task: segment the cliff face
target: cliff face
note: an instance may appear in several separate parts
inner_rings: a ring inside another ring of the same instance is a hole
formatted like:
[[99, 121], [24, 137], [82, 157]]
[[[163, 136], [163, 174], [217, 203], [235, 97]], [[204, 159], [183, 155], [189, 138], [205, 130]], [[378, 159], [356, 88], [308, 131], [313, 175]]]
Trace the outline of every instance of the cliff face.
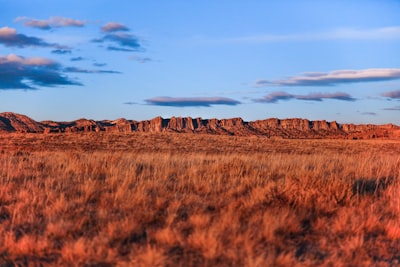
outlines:
[[157, 133], [166, 132], [189, 133], [196, 133], [245, 136], [254, 135], [276, 138], [329, 138], [352, 139], [395, 138], [400, 138], [400, 127], [392, 124], [382, 125], [376, 125], [368, 124], [364, 125], [346, 124], [340, 124], [336, 122], [318, 121], [310, 121], [306, 119], [300, 119], [296, 118], [288, 119], [282, 119], [273, 118], [247, 122], [240, 118], [222, 119], [206, 119], [186, 117], [174, 117], [167, 119], [161, 117], [157, 117], [151, 120], [139, 121], [127, 120], [123, 118], [111, 121], [107, 120], [98, 121], [83, 119], [70, 122], [59, 122], [49, 121], [37, 122], [26, 116], [8, 112], [6, 113], [0, 113], [0, 132], [18, 132], [51, 133], [92, 132], [144, 132]]

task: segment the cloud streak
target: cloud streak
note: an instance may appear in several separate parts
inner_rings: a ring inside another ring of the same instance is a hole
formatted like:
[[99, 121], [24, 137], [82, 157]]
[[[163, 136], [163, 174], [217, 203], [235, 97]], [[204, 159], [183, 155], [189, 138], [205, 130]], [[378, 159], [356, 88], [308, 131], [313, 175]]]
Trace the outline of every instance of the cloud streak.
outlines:
[[374, 112], [361, 112], [361, 115], [368, 116], [377, 116], [378, 114]]
[[64, 72], [75, 73], [80, 73], [93, 74], [97, 73], [104, 74], [120, 74], [122, 73], [118, 71], [106, 70], [93, 70], [83, 69], [75, 67], [67, 67], [63, 69]]
[[77, 57], [74, 57], [69, 60], [72, 61], [81, 61], [86, 59], [80, 56]]
[[109, 46], [108, 45], [107, 50], [111, 51], [126, 52], [135, 52], [139, 50], [138, 48], [133, 49], [127, 48], [117, 47], [113, 46]]
[[391, 111], [400, 111], [400, 106], [396, 106], [394, 107], [389, 108], [385, 108], [382, 110]]
[[95, 62], [97, 63], [93, 63], [93, 66], [98, 67], [103, 67], [107, 65], [107, 63], [99, 63]]
[[294, 76], [284, 79], [272, 81], [266, 80], [260, 80], [256, 81], [255, 85], [256, 87], [271, 86], [334, 86], [340, 84], [366, 82], [388, 81], [391, 80], [400, 79], [400, 69], [392, 68], [394, 69], [388, 69], [382, 68], [380, 69], [349, 70], [336, 70], [331, 72], [325, 73], [319, 72], [305, 73], [299, 76]]
[[63, 74], [59, 64], [51, 60], [38, 57], [27, 58], [11, 54], [7, 56], [0, 55], [0, 90], [25, 89], [36, 89], [37, 86], [43, 86], [50, 87], [62, 85], [81, 85], [80, 83], [72, 80]]
[[52, 51], [51, 52], [51, 53], [60, 55], [71, 54], [72, 51], [68, 49], [57, 49]]
[[54, 17], [50, 17], [50, 18], [46, 20], [42, 20], [34, 19], [27, 17], [17, 17], [14, 21], [18, 22], [22, 21], [24, 26], [31, 27], [43, 30], [49, 30], [54, 28], [67, 27], [82, 27], [87, 23], [84, 21], [68, 18], [56, 16]]
[[150, 105], [162, 106], [177, 107], [209, 107], [213, 105], [227, 105], [234, 106], [242, 103], [231, 98], [219, 97], [166, 97], [156, 97], [154, 98], [146, 99], [145, 102]]
[[319, 41], [342, 40], [387, 40], [400, 39], [400, 26], [394, 25], [395, 26], [365, 29], [357, 28], [343, 28], [335, 29], [323, 32], [307, 33], [279, 34], [262, 34], [227, 38], [203, 39], [196, 40], [202, 42], [216, 44], [257, 44], [270, 43], [300, 41], [306, 42], [307, 41]]
[[257, 103], [275, 103], [279, 101], [296, 100], [316, 101], [320, 102], [324, 100], [325, 99], [331, 99], [345, 101], [355, 101], [356, 99], [352, 97], [348, 94], [343, 92], [329, 93], [312, 93], [305, 95], [298, 95], [290, 94], [286, 92], [279, 91], [277, 92], [273, 92], [263, 97], [258, 99], [254, 99], [253, 101]]
[[136, 56], [131, 56], [130, 59], [134, 61], [136, 61], [143, 64], [146, 63], [151, 62], [154, 60], [149, 57], [141, 57], [134, 55]]

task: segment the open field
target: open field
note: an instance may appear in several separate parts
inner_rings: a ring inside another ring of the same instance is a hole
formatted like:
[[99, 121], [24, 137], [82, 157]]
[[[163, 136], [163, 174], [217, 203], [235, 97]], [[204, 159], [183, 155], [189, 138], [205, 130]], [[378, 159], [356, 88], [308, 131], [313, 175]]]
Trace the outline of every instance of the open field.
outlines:
[[400, 266], [400, 141], [388, 140], [357, 141], [353, 140], [274, 140], [266, 138], [183, 134], [123, 134], [88, 133], [84, 134], [0, 134], [0, 266], [373, 266]]

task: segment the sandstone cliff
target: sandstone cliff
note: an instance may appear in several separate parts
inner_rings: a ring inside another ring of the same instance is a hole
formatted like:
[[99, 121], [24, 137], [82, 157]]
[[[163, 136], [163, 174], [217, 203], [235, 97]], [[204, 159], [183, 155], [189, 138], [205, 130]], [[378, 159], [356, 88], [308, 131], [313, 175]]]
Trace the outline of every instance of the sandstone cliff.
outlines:
[[305, 119], [292, 118], [290, 119], [281, 119], [273, 118], [247, 122], [240, 118], [222, 119], [208, 119], [185, 117], [172, 117], [168, 119], [157, 117], [151, 120], [137, 121], [124, 119], [95, 121], [94, 120], [82, 119], [70, 122], [61, 122], [47, 121], [37, 122], [23, 115], [7, 112], [5, 113], [0, 113], [0, 132], [17, 132], [50, 133], [93, 132], [142, 132], [159, 133], [163, 132], [194, 133], [245, 136], [253, 135], [264, 136], [272, 138], [325, 138], [358, 139], [390, 138], [395, 139], [400, 138], [400, 127], [392, 124], [382, 125], [365, 124], [361, 125], [351, 124], [340, 124], [334, 121], [328, 122], [324, 120], [318, 121], [312, 121]]

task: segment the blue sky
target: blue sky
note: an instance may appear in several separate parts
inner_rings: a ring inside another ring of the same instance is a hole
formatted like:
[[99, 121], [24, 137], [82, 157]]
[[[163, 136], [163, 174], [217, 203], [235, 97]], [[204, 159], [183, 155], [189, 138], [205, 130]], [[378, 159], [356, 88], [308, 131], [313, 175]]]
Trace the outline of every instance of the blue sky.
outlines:
[[0, 0], [0, 112], [9, 111], [25, 114], [37, 120], [67, 121], [84, 117], [91, 119], [115, 119], [121, 117], [138, 120], [150, 119], [156, 117], [186, 116], [209, 118], [241, 117], [247, 121], [274, 117], [337, 121], [343, 123], [400, 123], [400, 1], [181, 1], [168, 1], [42, 0]]

